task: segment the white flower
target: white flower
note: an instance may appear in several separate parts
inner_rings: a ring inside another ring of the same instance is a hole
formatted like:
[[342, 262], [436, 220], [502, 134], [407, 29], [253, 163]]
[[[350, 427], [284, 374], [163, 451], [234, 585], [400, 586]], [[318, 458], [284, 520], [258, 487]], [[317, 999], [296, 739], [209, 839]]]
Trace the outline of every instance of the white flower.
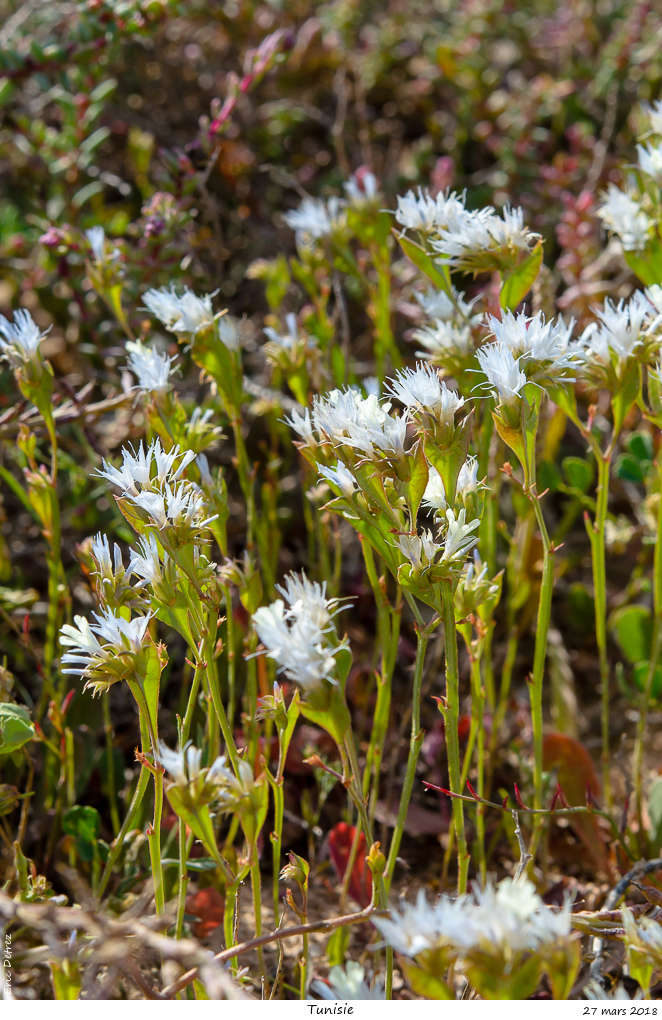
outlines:
[[217, 328], [219, 340], [229, 350], [235, 351], [239, 349], [241, 345], [241, 330], [240, 323], [232, 316], [228, 314], [222, 314], [217, 317]]
[[192, 335], [211, 326], [215, 319], [211, 303], [213, 294], [198, 296], [187, 287], [179, 294], [175, 287], [150, 289], [142, 296], [146, 306], [162, 323], [171, 332]]
[[417, 571], [421, 571], [433, 565], [443, 551], [443, 547], [435, 541], [431, 531], [425, 529], [420, 535], [412, 534], [400, 534], [397, 539], [397, 546], [405, 557]]
[[364, 968], [355, 961], [349, 961], [343, 966], [335, 966], [330, 969], [327, 981], [316, 980], [312, 984], [312, 990], [324, 1000], [385, 1000], [383, 979], [374, 980], [370, 986], [366, 981]]
[[473, 325], [480, 323], [480, 316], [472, 312], [473, 306], [478, 298], [466, 301], [463, 294], [453, 288], [452, 297], [444, 291], [431, 288], [423, 293], [417, 293], [415, 297], [427, 317], [445, 322], [449, 322], [460, 318]]
[[477, 518], [466, 524], [466, 511], [463, 507], [456, 516], [453, 508], [446, 508], [446, 527], [443, 554], [441, 558], [442, 562], [456, 561], [464, 559], [472, 547], [477, 543], [478, 539], [474, 532], [479, 528], [480, 522]]
[[[130, 446], [122, 447], [122, 466], [116, 469], [104, 459], [102, 469], [92, 472], [122, 490], [124, 494], [138, 495], [138, 487], [161, 486], [167, 481], [173, 483], [195, 458], [195, 453], [191, 451], [181, 452], [177, 444], [167, 453], [163, 450], [160, 440], [156, 437], [146, 449], [141, 441], [137, 452]], [[178, 458], [180, 461], [179, 466], [174, 470]]]
[[539, 237], [524, 226], [523, 212], [520, 208], [512, 209], [506, 206], [499, 215], [490, 207], [470, 212], [465, 209], [458, 210], [438, 232], [438, 236], [432, 242], [432, 247], [443, 256], [442, 261], [453, 268], [476, 273], [492, 268], [496, 260], [504, 258], [512, 259], [515, 254], [528, 252]]
[[589, 374], [595, 361], [604, 366], [609, 364], [612, 359], [620, 362], [638, 356], [642, 347], [649, 346], [651, 342], [658, 348], [660, 343], [652, 336], [662, 321], [662, 314], [658, 312], [643, 292], [637, 291], [628, 302], [621, 300], [617, 305], [607, 298], [600, 308], [593, 309], [598, 321], [588, 325], [581, 335], [579, 353]]
[[459, 195], [455, 192], [440, 192], [434, 197], [425, 189], [419, 188], [417, 193], [411, 189], [403, 196], [397, 197], [397, 207], [394, 215], [397, 222], [407, 229], [418, 230], [427, 234], [435, 233], [444, 228], [447, 224], [466, 212], [464, 194]]
[[438, 471], [434, 466], [430, 465], [429, 469], [428, 482], [422, 500], [423, 505], [435, 511], [445, 511], [447, 503], [444, 484], [441, 476]]
[[90, 247], [96, 263], [102, 263], [104, 260], [106, 235], [103, 226], [97, 225], [85, 231], [85, 235]]
[[400, 457], [404, 454], [408, 419], [406, 414], [396, 418], [390, 414], [390, 404], [380, 404], [378, 397], [374, 394], [364, 397], [357, 389], [349, 388], [345, 390], [334, 390], [324, 396], [315, 396], [312, 412], [312, 422], [320, 436], [337, 445], [343, 445], [358, 450], [370, 458], [376, 457], [376, 451]]
[[285, 318], [285, 331], [281, 333], [271, 327], [265, 327], [264, 332], [268, 339], [275, 349], [289, 353], [293, 353], [303, 340], [307, 338], [300, 334], [298, 327], [296, 316], [292, 313], [288, 313]]
[[571, 335], [574, 325], [574, 319], [567, 324], [562, 316], [546, 321], [543, 312], [538, 312], [529, 318], [523, 311], [515, 315], [509, 310], [504, 310], [501, 319], [488, 315], [487, 325], [496, 341], [509, 350], [532, 379], [538, 379], [541, 375], [548, 379], [569, 379], [568, 373], [576, 363], [576, 355], [570, 344]]
[[301, 441], [311, 446], [318, 445], [313, 430], [313, 422], [309, 408], [297, 407], [291, 411], [290, 416], [283, 419], [284, 423], [294, 430]]
[[216, 518], [207, 516], [207, 504], [201, 491], [192, 482], [179, 482], [173, 486], [166, 484], [162, 489], [154, 491], [142, 491], [136, 495], [125, 494], [128, 499], [145, 514], [146, 522], [160, 531], [170, 528], [183, 530], [187, 532], [204, 530]]
[[654, 225], [652, 220], [640, 206], [635, 196], [620, 189], [611, 183], [597, 212], [605, 227], [617, 235], [626, 250], [640, 250], [645, 247]]
[[117, 575], [124, 574], [124, 569], [122, 552], [117, 543], [113, 543], [112, 557], [108, 538], [105, 534], [97, 533], [92, 542], [91, 551], [96, 569], [93, 573], [100, 579], [102, 584], [114, 584]]
[[481, 370], [487, 379], [486, 385], [491, 388], [495, 397], [504, 404], [512, 403], [520, 398], [522, 388], [527, 384], [527, 377], [520, 367], [520, 359], [515, 357], [510, 349], [502, 343], [495, 342], [482, 347], [477, 350], [476, 354]]
[[147, 392], [167, 390], [170, 385], [169, 380], [173, 370], [173, 366], [176, 359], [169, 357], [152, 347], [148, 347], [137, 341], [130, 341], [125, 345], [129, 355], [127, 365], [137, 378], [138, 384], [135, 388]]
[[7, 359], [14, 370], [28, 363], [37, 359], [41, 342], [46, 334], [40, 331], [28, 310], [19, 308], [14, 314], [12, 322], [0, 314], [0, 357]]
[[344, 496], [349, 497], [356, 491], [357, 487], [354, 476], [348, 468], [339, 461], [337, 461], [335, 468], [318, 465], [318, 469], [321, 476], [339, 488], [341, 492]]
[[662, 144], [657, 144], [659, 145], [646, 147], [642, 145], [637, 145], [638, 161], [641, 171], [651, 177], [659, 183], [662, 181]]
[[60, 630], [60, 643], [68, 649], [62, 657], [63, 673], [83, 676], [88, 679], [85, 688], [92, 687], [95, 694], [123, 677], [131, 668], [135, 656], [141, 652], [151, 615], [137, 616], [128, 620], [108, 608], [92, 614], [93, 620], [92, 624], [83, 616], [74, 616], [74, 625], [66, 624]]
[[326, 585], [309, 581], [305, 574], [289, 574], [277, 589], [283, 597], [268, 606], [259, 608], [252, 616], [259, 639], [265, 647], [267, 655], [277, 663], [279, 670], [303, 689], [304, 693], [311, 693], [321, 688], [325, 681], [334, 685], [335, 656], [340, 650], [348, 647], [345, 640], [338, 643], [333, 618], [340, 610], [339, 600], [326, 598]]
[[139, 578], [143, 584], [148, 583], [153, 586], [161, 581], [163, 576], [163, 568], [168, 560], [167, 554], [161, 552], [155, 537], [153, 534], [139, 536], [138, 541], [138, 550], [132, 550], [127, 572]]
[[285, 214], [283, 218], [289, 227], [296, 232], [297, 241], [319, 240], [330, 235], [344, 223], [345, 213], [345, 203], [335, 195], [327, 200], [315, 199], [308, 197], [304, 198], [299, 208]]
[[460, 500], [464, 500], [469, 494], [478, 490], [481, 486], [478, 480], [478, 463], [477, 458], [473, 456], [469, 456], [462, 466], [459, 472], [456, 487], [456, 495]]
[[391, 910], [389, 918], [375, 918], [374, 923], [389, 944], [402, 954], [413, 958], [425, 951], [447, 947], [459, 960], [469, 957], [473, 950], [499, 957], [543, 950], [567, 939], [571, 932], [571, 915], [568, 901], [557, 912], [544, 904], [529, 881], [505, 879], [496, 887], [489, 882], [483, 889], [475, 889], [471, 895], [463, 895], [454, 900], [444, 895], [433, 905], [429, 905], [424, 892], [420, 890], [415, 905], [405, 903], [401, 910]]
[[624, 907], [621, 912], [625, 934], [625, 940], [627, 945], [637, 949], [648, 957], [659, 966], [662, 961], [662, 925], [655, 919], [648, 917], [643, 917], [636, 921], [633, 914], [628, 908]]
[[195, 782], [202, 774], [209, 780], [217, 779], [223, 781], [234, 778], [225, 765], [226, 757], [219, 757], [208, 767], [202, 767], [202, 751], [189, 742], [183, 749], [176, 751], [170, 749], [163, 741], [159, 741], [158, 750], [158, 762], [168, 773], [170, 777], [176, 785], [187, 786]]
[[406, 368], [399, 371], [389, 385], [389, 393], [411, 410], [427, 412], [433, 415], [442, 426], [453, 428], [456, 413], [464, 404], [464, 399], [446, 386], [435, 369], [428, 364], [419, 362], [415, 369]]
[[454, 360], [464, 360], [474, 353], [474, 344], [471, 329], [468, 324], [457, 324], [451, 321], [436, 319], [433, 323], [418, 328], [412, 335], [414, 340], [422, 346], [422, 350], [415, 351], [416, 357], [427, 359], [443, 368], [453, 364]]
[[367, 170], [362, 170], [352, 175], [344, 185], [345, 190], [348, 200], [351, 205], [359, 207], [366, 204], [375, 202], [379, 195], [379, 188], [377, 179], [373, 173]]

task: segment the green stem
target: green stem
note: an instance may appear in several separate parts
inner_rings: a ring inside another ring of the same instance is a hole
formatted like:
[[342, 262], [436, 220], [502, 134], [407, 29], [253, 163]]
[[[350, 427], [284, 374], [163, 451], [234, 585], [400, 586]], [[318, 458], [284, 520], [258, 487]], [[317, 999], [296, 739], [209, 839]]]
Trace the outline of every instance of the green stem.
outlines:
[[[456, 626], [453, 589], [450, 583], [444, 583], [442, 590], [442, 597], [446, 667], [446, 703], [444, 711], [445, 734], [449, 775], [449, 786], [451, 793], [462, 794], [458, 727], [459, 721], [459, 677]], [[466, 892], [469, 861], [465, 832], [463, 802], [456, 797], [452, 797], [453, 816], [458, 846], [458, 893]]]
[[390, 845], [384, 876], [385, 896], [389, 893], [406, 822], [408, 810], [414, 783], [417, 764], [423, 740], [423, 733], [420, 726], [420, 708], [422, 684], [425, 656], [430, 636], [424, 629], [417, 629], [417, 644], [412, 697], [410, 743], [405, 775], [396, 822]]
[[600, 676], [601, 704], [601, 755], [603, 791], [605, 807], [609, 812], [613, 807], [610, 773], [609, 739], [610, 704], [609, 663], [607, 649], [607, 598], [606, 575], [606, 528], [611, 458], [610, 450], [603, 454], [596, 450], [598, 477], [596, 497], [596, 511], [591, 542], [595, 613], [596, 640], [598, 648]]
[[227, 752], [236, 775], [239, 776], [239, 760], [233, 736], [220, 694], [219, 683], [212, 643], [208, 640], [205, 646], [206, 673], [210, 695], [225, 744]]
[[178, 824], [178, 848], [179, 852], [178, 883], [178, 898], [175, 931], [175, 939], [182, 939], [186, 903], [186, 899], [188, 884], [188, 875], [187, 862], [193, 842], [193, 835], [186, 836], [186, 826], [180, 817]]
[[112, 874], [115, 866], [122, 852], [125, 840], [136, 819], [149, 783], [150, 771], [142, 765], [137, 785], [124, 821], [117, 836], [111, 845], [105, 867], [98, 887], [96, 891], [97, 898], [101, 900]]
[[[540, 810], [543, 806], [543, 689], [549, 625], [551, 618], [554, 572], [552, 549], [539, 498], [535, 493], [530, 493], [543, 547], [543, 561], [536, 627], [533, 670], [529, 690], [530, 696], [534, 753], [534, 808]], [[533, 857], [539, 842], [544, 822], [544, 816], [534, 816], [533, 836], [530, 851]]]

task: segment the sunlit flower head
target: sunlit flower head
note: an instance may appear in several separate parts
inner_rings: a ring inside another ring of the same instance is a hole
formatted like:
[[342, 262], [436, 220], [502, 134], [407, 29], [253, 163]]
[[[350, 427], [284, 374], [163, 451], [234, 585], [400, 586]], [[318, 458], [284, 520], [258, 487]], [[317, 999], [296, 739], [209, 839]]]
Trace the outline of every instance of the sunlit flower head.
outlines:
[[343, 446], [357, 451], [372, 459], [381, 454], [398, 457], [404, 455], [408, 421], [408, 415], [394, 416], [390, 411], [390, 404], [380, 402], [375, 394], [364, 397], [357, 389], [349, 388], [344, 390], [335, 390], [323, 396], [315, 396], [312, 412], [312, 422], [317, 432], [318, 441], [328, 441], [337, 446]]
[[520, 255], [528, 253], [540, 237], [525, 227], [522, 209], [505, 207], [500, 214], [489, 207], [474, 211], [461, 210], [456, 213], [443, 228], [438, 231], [431, 245], [442, 257], [441, 261], [455, 269], [473, 273], [487, 271], [503, 264], [509, 264]]
[[146, 307], [169, 331], [179, 334], [194, 335], [212, 325], [215, 319], [212, 307], [212, 294], [199, 296], [186, 287], [180, 293], [173, 285], [168, 288], [149, 289], [143, 296]]
[[586, 376], [599, 382], [605, 382], [612, 369], [617, 373], [632, 359], [648, 361], [659, 353], [661, 341], [660, 330], [662, 315], [643, 292], [637, 291], [629, 301], [620, 301], [616, 304], [607, 298], [601, 307], [593, 309], [597, 320], [587, 326], [580, 337], [578, 355], [582, 362], [583, 371]]
[[254, 626], [268, 656], [277, 663], [279, 671], [302, 688], [304, 693], [309, 695], [323, 688], [325, 684], [335, 684], [336, 654], [347, 647], [346, 640], [338, 641], [333, 620], [341, 608], [337, 599], [327, 599], [325, 583], [312, 582], [303, 574], [289, 574], [277, 589], [281, 597], [268, 606], [259, 608], [253, 615]]
[[47, 333], [41, 331], [34, 321], [29, 311], [25, 309], [18, 309], [14, 314], [12, 322], [0, 314], [0, 356], [8, 361], [14, 370], [39, 359], [40, 344]]
[[395, 214], [396, 222], [406, 229], [416, 230], [429, 235], [438, 232], [459, 215], [465, 212], [465, 195], [454, 192], [440, 192], [434, 196], [426, 189], [419, 188], [415, 191], [410, 190], [403, 196], [398, 196]]
[[137, 495], [140, 488], [161, 486], [167, 482], [171, 484], [177, 480], [185, 469], [195, 458], [195, 453], [191, 451], [182, 452], [176, 444], [168, 453], [163, 450], [160, 439], [156, 438], [146, 448], [141, 440], [137, 450], [130, 446], [122, 447], [122, 465], [118, 469], [104, 459], [102, 469], [93, 472], [120, 489], [124, 494]]
[[422, 412], [432, 415], [442, 426], [453, 427], [456, 413], [464, 406], [464, 398], [446, 386], [435, 369], [429, 363], [419, 362], [414, 369], [406, 368], [399, 371], [389, 383], [388, 390], [393, 396], [413, 413]]
[[524, 311], [514, 315], [510, 310], [504, 310], [500, 319], [488, 314], [487, 325], [496, 342], [509, 349], [529, 379], [537, 381], [571, 380], [571, 373], [577, 361], [577, 357], [570, 343], [575, 320], [566, 323], [562, 316], [547, 321], [542, 311], [528, 317]]
[[283, 218], [287, 225], [296, 233], [298, 242], [306, 243], [319, 240], [333, 233], [344, 225], [346, 213], [346, 207], [344, 202], [335, 195], [326, 200], [306, 197], [297, 209], [284, 214]]
[[486, 377], [487, 383], [483, 385], [491, 389], [493, 395], [498, 402], [505, 404], [511, 404], [520, 399], [522, 390], [528, 381], [526, 375], [520, 367], [520, 359], [515, 357], [510, 349], [502, 343], [496, 342], [484, 346], [478, 349], [476, 354], [481, 370]]
[[605, 227], [617, 235], [626, 250], [639, 250], [644, 249], [655, 225], [633, 194], [623, 191], [614, 184], [610, 184], [597, 211]]
[[461, 960], [477, 950], [493, 957], [511, 957], [517, 953], [540, 951], [564, 942], [571, 934], [570, 905], [566, 902], [559, 910], [546, 906], [528, 880], [505, 879], [496, 886], [490, 883], [483, 888], [453, 899], [447, 896], [441, 896], [433, 906], [428, 903], [424, 891], [420, 890], [415, 904], [406, 903], [399, 909], [392, 909], [388, 918], [375, 918], [373, 922], [388, 944], [404, 955], [414, 958], [425, 951], [447, 948], [451, 954]]
[[167, 390], [170, 386], [170, 378], [176, 358], [169, 357], [152, 347], [148, 347], [137, 341], [129, 341], [126, 346], [128, 355], [127, 366], [138, 379], [136, 388], [148, 393]]
[[145, 644], [150, 615], [138, 616], [128, 620], [111, 609], [107, 608], [92, 614], [92, 624], [83, 616], [74, 616], [74, 625], [66, 624], [60, 630], [60, 644], [68, 650], [62, 656], [63, 673], [77, 675], [86, 678], [85, 689], [92, 688], [93, 694], [100, 693], [135, 670], [135, 659], [141, 652]]

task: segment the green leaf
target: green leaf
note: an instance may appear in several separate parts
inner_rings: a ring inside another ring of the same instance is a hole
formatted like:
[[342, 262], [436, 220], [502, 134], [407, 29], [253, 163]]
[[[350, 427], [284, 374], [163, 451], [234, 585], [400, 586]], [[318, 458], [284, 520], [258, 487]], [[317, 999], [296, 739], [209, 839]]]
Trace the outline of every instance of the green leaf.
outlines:
[[426, 999], [435, 1000], [455, 1000], [455, 994], [443, 980], [412, 962], [403, 958], [399, 958], [399, 965], [407, 981], [414, 992]]
[[615, 473], [618, 478], [627, 481], [642, 484], [645, 479], [645, 473], [639, 459], [631, 454], [625, 453], [618, 457], [615, 467]]
[[548, 490], [552, 492], [557, 491], [562, 483], [562, 477], [558, 468], [554, 462], [546, 460], [540, 463], [538, 467], [538, 478], [537, 483], [538, 491], [541, 492]]
[[610, 629], [623, 654], [630, 664], [634, 665], [648, 659], [650, 653], [653, 624], [652, 616], [649, 610], [643, 606], [636, 605], [621, 608], [613, 613], [610, 620]]
[[528, 292], [538, 276], [542, 260], [543, 248], [542, 241], [539, 241], [529, 256], [511, 273], [504, 280], [500, 294], [500, 303], [502, 308], [513, 310], [517, 307]]
[[447, 268], [434, 260], [425, 250], [405, 236], [396, 234], [397, 240], [405, 254], [428, 279], [439, 289], [450, 295], [450, 275]]
[[350, 936], [350, 931], [348, 927], [338, 927], [327, 940], [326, 951], [327, 962], [330, 967], [340, 965], [344, 963], [349, 946]]
[[648, 432], [636, 432], [630, 436], [626, 444], [629, 451], [639, 460], [645, 462], [649, 462], [653, 460], [654, 452], [652, 437]]
[[658, 283], [662, 283], [662, 242], [658, 236], [646, 246], [645, 252], [624, 251], [624, 257], [627, 264], [644, 285], [648, 286]]
[[35, 732], [28, 710], [23, 706], [3, 702], [0, 706], [0, 756], [11, 754], [34, 738]]
[[577, 457], [565, 457], [562, 462], [562, 468], [566, 479], [569, 486], [578, 490], [583, 493], [586, 493], [592, 484], [594, 476], [594, 466], [592, 460], [587, 460]]
[[[643, 661], [635, 664], [633, 671], [633, 679], [638, 689], [643, 692], [647, 691], [650, 666], [649, 661]], [[657, 699], [662, 693], [662, 665], [655, 665], [651, 688], [651, 699]]]
[[428, 483], [429, 474], [428, 463], [424, 451], [423, 442], [419, 440], [407, 459], [411, 469], [410, 477], [406, 485], [407, 502], [410, 508], [412, 523], [414, 527], [421, 501]]
[[74, 837], [77, 853], [81, 860], [88, 862], [92, 860], [95, 854], [100, 828], [100, 816], [97, 810], [90, 806], [78, 805], [69, 809], [64, 813], [62, 821], [62, 829], [65, 834]]

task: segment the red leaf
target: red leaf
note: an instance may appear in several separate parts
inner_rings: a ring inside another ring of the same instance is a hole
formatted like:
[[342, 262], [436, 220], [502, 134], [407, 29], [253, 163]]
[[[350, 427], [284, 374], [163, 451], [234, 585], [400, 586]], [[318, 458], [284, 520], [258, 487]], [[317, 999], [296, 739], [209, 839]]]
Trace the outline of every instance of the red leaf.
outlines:
[[224, 897], [215, 889], [210, 887], [200, 890], [187, 898], [186, 911], [199, 919], [193, 926], [193, 932], [199, 938], [204, 938], [212, 934], [223, 923], [224, 909]]
[[[362, 832], [359, 837], [356, 855], [349, 882], [348, 890], [353, 899], [362, 907], [368, 906], [372, 897], [372, 877], [366, 861], [366, 844], [365, 837]], [[334, 827], [329, 836], [329, 846], [331, 858], [339, 880], [342, 881], [347, 867], [356, 831], [355, 827], [341, 822]]]

